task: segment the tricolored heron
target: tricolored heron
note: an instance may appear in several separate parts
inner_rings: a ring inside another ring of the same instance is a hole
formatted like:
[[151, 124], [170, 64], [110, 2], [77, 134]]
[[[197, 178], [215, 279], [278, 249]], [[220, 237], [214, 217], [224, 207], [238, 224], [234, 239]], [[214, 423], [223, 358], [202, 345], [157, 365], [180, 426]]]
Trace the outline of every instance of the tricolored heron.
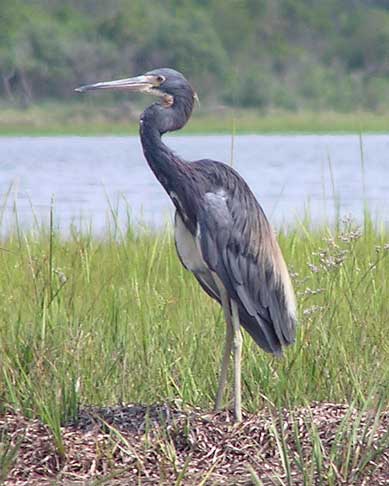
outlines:
[[193, 273], [204, 290], [222, 305], [227, 325], [225, 347], [222, 360], [215, 406], [217, 410], [221, 408], [226, 383], [229, 360], [232, 350], [234, 369], [234, 414], [237, 421], [241, 421], [241, 355], [242, 341], [240, 325], [244, 327], [259, 346], [267, 352], [280, 355], [283, 347], [294, 342], [296, 322], [296, 303], [289, 274], [275, 236], [261, 207], [245, 181], [234, 169], [223, 163], [207, 159], [190, 162], [182, 160], [162, 142], [161, 137], [164, 133], [174, 131], [183, 127], [191, 115], [196, 95], [192, 87], [182, 74], [170, 68], [160, 68], [137, 77], [82, 86], [76, 90], [81, 92], [100, 89], [125, 90], [129, 92], [141, 92], [157, 96], [159, 100], [147, 108], [140, 117], [140, 136], [145, 157], [151, 169], [170, 197], [175, 207], [175, 242], [178, 255], [184, 267]]

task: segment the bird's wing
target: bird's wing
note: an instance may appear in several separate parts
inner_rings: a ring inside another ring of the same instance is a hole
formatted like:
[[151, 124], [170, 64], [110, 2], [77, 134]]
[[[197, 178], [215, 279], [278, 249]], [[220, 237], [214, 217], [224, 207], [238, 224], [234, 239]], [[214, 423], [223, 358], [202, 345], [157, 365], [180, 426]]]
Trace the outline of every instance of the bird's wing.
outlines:
[[195, 238], [185, 225], [179, 213], [176, 210], [175, 217], [175, 245], [178, 256], [182, 264], [185, 268], [193, 273], [204, 290], [208, 295], [216, 300], [220, 303], [220, 298], [217, 286], [209, 270], [202, 259], [201, 255], [197, 246]]
[[239, 195], [222, 191], [216, 193], [210, 192], [206, 193], [198, 215], [198, 238], [203, 258], [210, 269], [218, 275], [231, 298], [237, 302], [241, 322], [258, 344], [267, 351], [279, 354], [283, 345], [293, 343], [295, 335], [295, 300], [288, 272], [273, 232], [264, 214], [251, 192]]

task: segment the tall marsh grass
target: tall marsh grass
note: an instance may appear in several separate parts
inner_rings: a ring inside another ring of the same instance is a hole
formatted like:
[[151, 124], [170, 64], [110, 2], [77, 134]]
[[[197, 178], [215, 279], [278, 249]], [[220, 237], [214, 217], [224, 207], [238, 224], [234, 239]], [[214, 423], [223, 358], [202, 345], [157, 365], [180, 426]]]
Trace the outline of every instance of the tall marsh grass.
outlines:
[[[90, 232], [73, 231], [65, 240], [56, 230], [53, 221], [49, 228], [38, 227], [26, 234], [18, 227], [0, 242], [0, 407], [20, 409], [26, 416], [39, 416], [51, 427], [57, 440], [57, 449], [61, 450], [60, 425], [77, 414], [78, 409], [82, 404], [106, 405], [121, 402], [154, 402], [177, 399], [206, 409], [212, 407], [225, 329], [222, 311], [200, 288], [194, 278], [182, 267], [177, 258], [170, 228], [160, 232], [129, 227], [124, 234], [113, 230], [98, 239]], [[298, 223], [295, 229], [279, 233], [280, 244], [291, 271], [299, 305], [299, 324], [297, 341], [280, 360], [261, 351], [246, 334], [244, 341], [243, 366], [243, 404], [251, 412], [268, 405], [291, 407], [315, 401], [353, 402], [363, 407], [367, 400], [389, 405], [389, 346], [387, 337], [389, 324], [389, 231], [372, 226], [367, 214], [363, 228], [357, 228], [351, 220], [340, 221], [336, 228], [322, 227], [311, 228], [309, 222]]]

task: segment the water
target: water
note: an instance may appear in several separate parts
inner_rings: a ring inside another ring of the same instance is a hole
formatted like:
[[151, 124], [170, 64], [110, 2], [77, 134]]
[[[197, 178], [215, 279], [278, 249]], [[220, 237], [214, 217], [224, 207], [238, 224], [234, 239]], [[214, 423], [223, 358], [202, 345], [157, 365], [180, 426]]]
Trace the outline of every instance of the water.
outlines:
[[[123, 225], [127, 220], [125, 207], [128, 202], [133, 221], [159, 226], [171, 218], [172, 204], [145, 162], [138, 137], [0, 137], [0, 197], [4, 202], [7, 191], [11, 190], [6, 202], [2, 225], [3, 234], [14, 224], [16, 206], [19, 223], [26, 229], [34, 224], [34, 218], [41, 222], [48, 222], [51, 201], [54, 197], [55, 223], [65, 232], [74, 224], [92, 222], [94, 233], [101, 233], [106, 226], [109, 213], [109, 203], [119, 208], [119, 220]], [[364, 163], [362, 164], [360, 141], [357, 135], [303, 135], [299, 136], [279, 135], [261, 136], [245, 135], [235, 137], [233, 145], [233, 166], [245, 177], [274, 226], [292, 225], [303, 218], [308, 208], [313, 223], [334, 221], [337, 206], [341, 216], [350, 214], [357, 220], [361, 220], [365, 201], [376, 221], [389, 225], [389, 135], [365, 135], [362, 141]], [[188, 160], [207, 158], [231, 162], [231, 136], [213, 135], [209, 136], [168, 136], [165, 140], [174, 150]]]

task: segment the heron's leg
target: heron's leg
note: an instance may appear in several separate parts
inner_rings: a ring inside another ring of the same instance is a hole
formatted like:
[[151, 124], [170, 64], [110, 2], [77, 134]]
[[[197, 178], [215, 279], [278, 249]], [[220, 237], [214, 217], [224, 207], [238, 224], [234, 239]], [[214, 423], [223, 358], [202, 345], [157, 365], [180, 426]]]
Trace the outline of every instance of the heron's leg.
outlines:
[[215, 410], [220, 410], [222, 407], [222, 402], [226, 384], [227, 380], [227, 376], [229, 361], [231, 353], [232, 347], [233, 329], [231, 315], [229, 309], [228, 302], [223, 302], [223, 308], [225, 316], [226, 324], [226, 332], [225, 345], [221, 365], [216, 398], [215, 405]]
[[241, 405], [240, 382], [240, 365], [242, 338], [240, 332], [240, 327], [238, 311], [235, 301], [229, 299], [228, 294], [222, 282], [216, 273], [212, 272], [212, 275], [219, 291], [219, 295], [224, 312], [227, 326], [226, 341], [219, 381], [219, 386], [215, 406], [216, 410], [220, 408], [226, 382], [229, 359], [232, 349], [234, 356], [234, 412], [236, 421], [241, 421]]
[[233, 333], [232, 344], [233, 356], [234, 364], [233, 362], [234, 370], [234, 413], [236, 421], [240, 422], [242, 420], [241, 403], [241, 364], [242, 342], [242, 337], [240, 329], [240, 325], [239, 316], [238, 310], [236, 302], [231, 299], [231, 313]]

